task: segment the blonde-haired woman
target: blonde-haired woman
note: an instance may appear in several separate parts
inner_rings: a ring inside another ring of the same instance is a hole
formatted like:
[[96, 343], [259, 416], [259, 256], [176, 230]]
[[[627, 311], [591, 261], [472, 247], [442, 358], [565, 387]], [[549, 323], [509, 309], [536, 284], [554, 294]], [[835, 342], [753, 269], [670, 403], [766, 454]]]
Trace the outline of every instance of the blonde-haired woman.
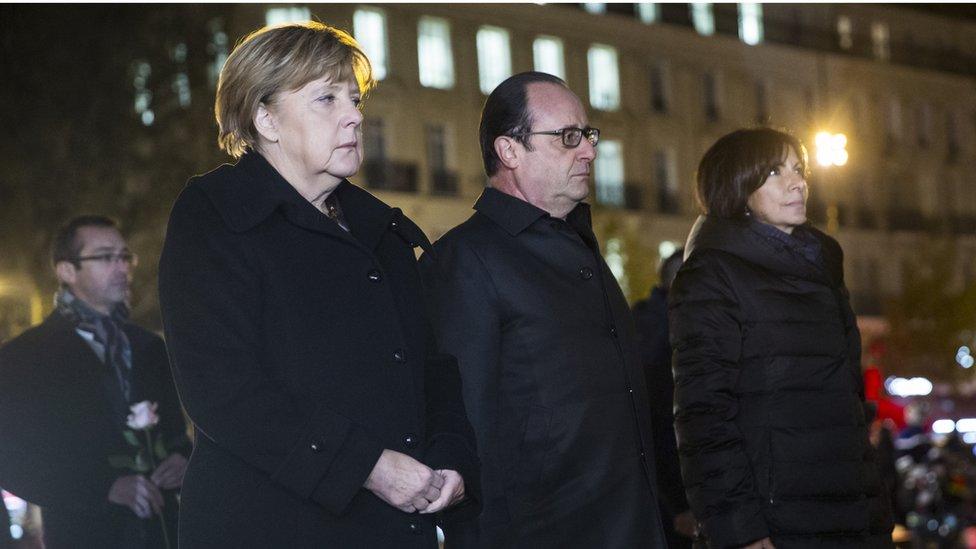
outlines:
[[436, 547], [434, 514], [450, 509], [445, 518], [478, 511], [471, 484], [478, 476], [472, 433], [461, 402], [456, 365], [452, 358], [436, 354], [425, 312], [413, 248], [430, 246], [425, 236], [408, 218], [348, 181], [362, 161], [361, 101], [372, 84], [368, 60], [348, 33], [312, 22], [261, 29], [244, 39], [229, 57], [220, 75], [215, 108], [221, 147], [238, 161], [191, 180], [173, 208], [160, 265], [160, 301], [173, 370], [186, 411], [198, 430], [197, 442], [183, 485], [180, 547]]

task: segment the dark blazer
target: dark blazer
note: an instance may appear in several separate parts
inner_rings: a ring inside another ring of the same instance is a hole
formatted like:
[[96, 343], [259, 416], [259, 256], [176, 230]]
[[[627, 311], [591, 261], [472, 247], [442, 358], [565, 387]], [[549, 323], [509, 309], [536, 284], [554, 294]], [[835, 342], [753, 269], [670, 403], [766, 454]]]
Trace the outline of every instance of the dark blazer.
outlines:
[[708, 217], [699, 220], [686, 245], [687, 259], [670, 290], [670, 323], [674, 354], [676, 424], [685, 486], [695, 516], [703, 523], [711, 548], [735, 547], [770, 536], [778, 549], [799, 547], [890, 546], [891, 518], [868, 439], [860, 366], [860, 338], [843, 280], [842, 250], [835, 240], [811, 227], [798, 227], [793, 235], [805, 236], [822, 249], [822, 267], [807, 259], [800, 248], [764, 234], [757, 224]]
[[[42, 507], [46, 547], [139, 547], [138, 539], [144, 535], [154, 539], [160, 530], [157, 521], [139, 519], [129, 508], [108, 502], [109, 488], [118, 477], [135, 473], [109, 465], [109, 455], [135, 455], [123, 437], [128, 408], [113, 372], [100, 359], [69, 322], [56, 311], [40, 324], [0, 348], [0, 486]], [[160, 424], [152, 432], [165, 436], [175, 450], [189, 456], [189, 442], [185, 434], [186, 427], [172, 381], [163, 342], [158, 336], [129, 323], [123, 328], [132, 346], [132, 401], [152, 400], [159, 403]], [[169, 500], [167, 519], [175, 535], [176, 500]]]
[[[190, 181], [172, 210], [160, 266], [160, 304], [174, 373], [182, 401], [200, 436], [184, 481], [180, 547], [436, 547], [434, 516], [402, 513], [362, 487], [384, 448], [405, 453], [434, 468], [459, 470], [471, 497], [476, 500], [478, 472], [472, 434], [461, 401], [456, 361], [434, 352], [413, 248], [429, 245], [421, 231], [406, 216], [346, 181], [334, 191], [351, 228], [349, 234], [308, 202], [257, 153], [250, 152], [235, 165], [226, 165]], [[471, 500], [455, 512], [478, 511]]]
[[591, 229], [588, 205], [579, 204], [566, 221], [555, 219], [527, 202], [488, 188], [475, 205], [476, 214], [435, 243], [436, 256], [421, 260], [435, 302], [438, 336], [445, 350], [459, 357], [466, 406], [476, 431], [483, 470], [483, 513], [477, 522], [446, 532], [449, 546], [496, 547], [663, 547], [656, 500], [648, 406], [629, 308], [614, 278], [603, 259]]

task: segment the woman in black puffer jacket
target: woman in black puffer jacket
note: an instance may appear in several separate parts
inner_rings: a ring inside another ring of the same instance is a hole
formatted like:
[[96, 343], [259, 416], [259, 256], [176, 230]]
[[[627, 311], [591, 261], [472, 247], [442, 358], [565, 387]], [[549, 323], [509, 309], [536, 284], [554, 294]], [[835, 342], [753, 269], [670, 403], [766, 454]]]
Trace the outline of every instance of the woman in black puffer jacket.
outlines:
[[684, 482], [694, 515], [702, 522], [710, 548], [890, 547], [891, 516], [868, 439], [860, 367], [860, 338], [843, 279], [842, 250], [836, 241], [806, 223], [806, 150], [795, 137], [769, 128], [739, 130], [719, 139], [703, 157], [697, 176], [698, 197], [705, 214], [698, 219], [688, 238], [685, 263], [672, 286], [669, 309], [674, 360], [676, 425]]

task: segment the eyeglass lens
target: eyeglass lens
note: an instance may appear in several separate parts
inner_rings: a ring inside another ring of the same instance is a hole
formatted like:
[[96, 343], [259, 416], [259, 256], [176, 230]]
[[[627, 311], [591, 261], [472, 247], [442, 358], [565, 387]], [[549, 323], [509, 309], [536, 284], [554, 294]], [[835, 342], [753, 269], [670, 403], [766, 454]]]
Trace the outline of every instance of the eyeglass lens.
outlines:
[[562, 141], [564, 146], [572, 148], [579, 145], [584, 135], [591, 144], [595, 146], [599, 140], [599, 130], [595, 128], [566, 128], [562, 130]]

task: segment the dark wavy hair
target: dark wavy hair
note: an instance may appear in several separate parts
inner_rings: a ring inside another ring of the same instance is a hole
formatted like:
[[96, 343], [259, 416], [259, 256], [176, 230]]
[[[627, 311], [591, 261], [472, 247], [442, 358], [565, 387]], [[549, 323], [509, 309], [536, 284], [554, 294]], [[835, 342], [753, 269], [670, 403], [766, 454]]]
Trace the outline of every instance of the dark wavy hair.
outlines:
[[766, 127], [736, 130], [722, 137], [712, 145], [704, 155], [699, 165], [696, 176], [696, 198], [703, 213], [723, 218], [741, 219], [745, 216], [747, 202], [751, 194], [764, 184], [771, 170], [785, 161], [790, 149], [794, 150], [802, 163], [805, 178], [808, 174], [808, 153], [801, 141], [788, 132]]

